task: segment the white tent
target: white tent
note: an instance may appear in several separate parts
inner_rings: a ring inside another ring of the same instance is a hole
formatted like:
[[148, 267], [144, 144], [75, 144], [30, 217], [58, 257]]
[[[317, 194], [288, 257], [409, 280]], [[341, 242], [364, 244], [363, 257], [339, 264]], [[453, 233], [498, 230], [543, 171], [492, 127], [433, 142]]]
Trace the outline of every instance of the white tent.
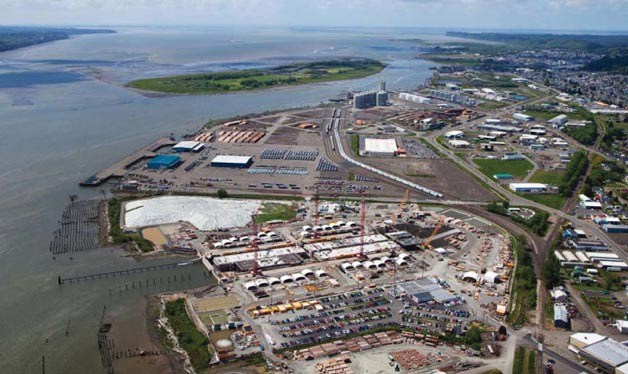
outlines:
[[487, 271], [484, 275], [484, 279], [489, 283], [500, 283], [501, 281], [500, 275], [498, 273], [491, 271]]

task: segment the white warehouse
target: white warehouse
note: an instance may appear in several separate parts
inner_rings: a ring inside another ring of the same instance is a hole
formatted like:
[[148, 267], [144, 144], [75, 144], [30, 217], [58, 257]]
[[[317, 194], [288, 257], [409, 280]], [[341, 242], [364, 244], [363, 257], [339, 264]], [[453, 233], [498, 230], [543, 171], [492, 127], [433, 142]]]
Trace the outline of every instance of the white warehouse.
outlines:
[[407, 93], [403, 92], [399, 94], [399, 99], [402, 100], [409, 101], [422, 104], [429, 104], [433, 101], [431, 99], [426, 97], [410, 93]]
[[509, 187], [512, 191], [520, 193], [540, 193], [548, 191], [548, 185], [540, 183], [509, 183]]

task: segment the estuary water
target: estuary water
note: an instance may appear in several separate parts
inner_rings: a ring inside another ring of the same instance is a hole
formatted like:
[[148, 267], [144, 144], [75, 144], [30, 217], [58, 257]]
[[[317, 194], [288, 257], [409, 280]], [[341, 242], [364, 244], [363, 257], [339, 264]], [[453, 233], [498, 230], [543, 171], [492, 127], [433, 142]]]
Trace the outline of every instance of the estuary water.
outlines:
[[[58, 286], [57, 277], [139, 266], [133, 260], [112, 249], [52, 257], [48, 250], [50, 240], [70, 193], [85, 198], [100, 195], [100, 189], [82, 189], [77, 186], [80, 181], [158, 137], [171, 134], [181, 135], [196, 129], [208, 120], [261, 111], [317, 104], [345, 91], [375, 88], [378, 81], [385, 80], [389, 89], [412, 89], [431, 76], [430, 63], [416, 58], [416, 44], [406, 40], [421, 37], [424, 31], [383, 29], [249, 28], [214, 27], [198, 28], [115, 28], [118, 34], [86, 35], [66, 40], [0, 54], [0, 337], [0, 373], [42, 373], [42, 356], [45, 356], [46, 373], [104, 373], [96, 341], [96, 334], [104, 306], [108, 318], [120, 321], [142, 318], [135, 307], [147, 294], [207, 284], [199, 265], [144, 275]], [[337, 56], [355, 56], [376, 58], [390, 65], [379, 74], [359, 80], [283, 88], [257, 92], [209, 96], [177, 96], [149, 98], [123, 88], [124, 83], [137, 78], [192, 72], [259, 67]], [[178, 275], [186, 281], [153, 287], [124, 289], [132, 284]]]

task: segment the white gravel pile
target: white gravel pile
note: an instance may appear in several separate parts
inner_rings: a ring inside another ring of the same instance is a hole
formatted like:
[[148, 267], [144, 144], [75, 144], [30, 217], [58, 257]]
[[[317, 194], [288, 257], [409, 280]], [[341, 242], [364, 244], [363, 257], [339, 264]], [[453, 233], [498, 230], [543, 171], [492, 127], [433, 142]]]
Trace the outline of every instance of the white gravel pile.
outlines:
[[229, 228], [245, 226], [250, 221], [252, 213], [259, 208], [261, 201], [251, 200], [243, 200], [221, 199], [206, 197], [180, 196], [164, 196], [133, 201], [127, 203], [124, 208], [124, 217], [125, 227], [134, 228], [174, 223], [182, 221], [190, 223], [200, 230], [214, 230], [220, 228]]

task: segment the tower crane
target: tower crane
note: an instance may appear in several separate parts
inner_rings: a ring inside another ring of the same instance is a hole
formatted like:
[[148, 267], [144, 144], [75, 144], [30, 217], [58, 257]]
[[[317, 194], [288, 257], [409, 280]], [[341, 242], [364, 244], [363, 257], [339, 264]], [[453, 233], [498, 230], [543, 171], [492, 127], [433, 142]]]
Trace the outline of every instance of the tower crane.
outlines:
[[366, 217], [366, 207], [364, 195], [362, 192], [361, 200], [360, 221], [360, 252], [359, 257], [361, 258], [365, 258], [364, 251], [364, 237], [365, 233]]
[[429, 249], [432, 249], [431, 242], [442, 227], [444, 223], [445, 217], [441, 216], [438, 223], [437, 224], [429, 237], [423, 242], [423, 246]]
[[406, 204], [407, 203], [409, 199], [409, 196], [410, 190], [408, 189], [407, 188], [400, 202], [398, 210], [396, 216], [398, 219], [402, 218], [402, 214]]
[[261, 273], [259, 269], [259, 261], [258, 263], [259, 256], [258, 252], [259, 252], [258, 226], [256, 222], [256, 219], [259, 209], [251, 214], [251, 221], [249, 225], [251, 240], [249, 246], [248, 251], [254, 251], [254, 260], [252, 272], [253, 275], [258, 275]]
[[314, 199], [314, 209], [312, 213], [312, 220], [313, 228], [312, 228], [314, 232], [313, 234], [314, 240], [317, 240], [319, 236], [317, 229], [316, 229], [318, 225], [319, 207], [319, 196], [318, 189], [316, 189], [315, 192], [313, 199]]

